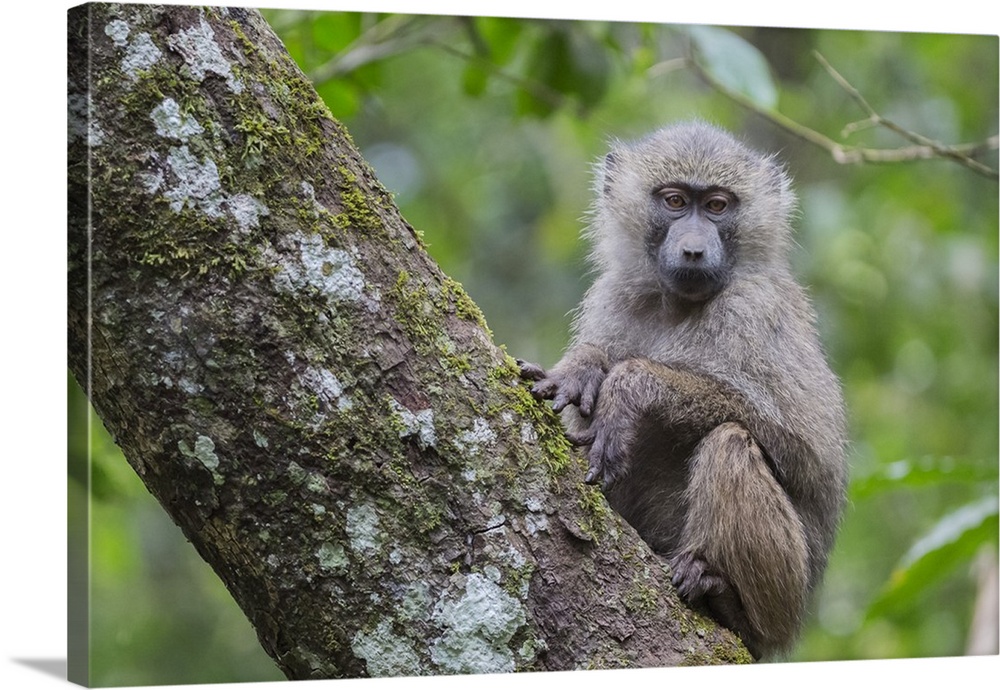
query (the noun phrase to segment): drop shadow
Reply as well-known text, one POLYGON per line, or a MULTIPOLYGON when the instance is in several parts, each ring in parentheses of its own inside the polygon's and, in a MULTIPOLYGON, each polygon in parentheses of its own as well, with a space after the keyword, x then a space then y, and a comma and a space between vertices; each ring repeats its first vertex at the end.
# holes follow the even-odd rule
POLYGON ((63 680, 67 680, 67 673, 68 663, 66 658, 42 658, 38 659, 30 658, 13 658, 12 661, 40 672, 63 680))

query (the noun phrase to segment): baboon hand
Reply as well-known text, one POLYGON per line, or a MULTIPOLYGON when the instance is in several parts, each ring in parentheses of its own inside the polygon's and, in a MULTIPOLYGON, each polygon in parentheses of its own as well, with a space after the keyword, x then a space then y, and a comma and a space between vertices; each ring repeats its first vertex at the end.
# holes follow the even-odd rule
POLYGON ((683 549, 671 559, 672 581, 682 599, 692 607, 706 610, 724 625, 738 633, 755 658, 760 658, 762 651, 754 635, 747 634, 753 629, 750 623, 740 595, 727 577, 709 564, 702 556, 687 549, 683 549))
POLYGON ((712 570, 705 560, 691 552, 685 550, 675 556, 670 562, 672 573, 672 583, 677 589, 682 598, 692 605, 702 605, 706 598, 724 596, 731 588, 729 584, 723 577, 712 570))
POLYGON ((534 397, 540 400, 553 400, 553 411, 560 412, 568 405, 576 405, 581 416, 589 417, 595 408, 599 390, 606 373, 600 366, 581 363, 565 365, 558 365, 547 372, 538 365, 519 361, 522 378, 536 381, 531 390, 534 397))
POLYGON ((612 410, 598 409, 589 428, 579 433, 566 433, 573 445, 587 447, 586 454, 589 464, 585 482, 589 484, 600 484, 606 492, 620 479, 627 475, 631 466, 631 455, 635 430, 635 426, 627 414, 617 413, 612 410))

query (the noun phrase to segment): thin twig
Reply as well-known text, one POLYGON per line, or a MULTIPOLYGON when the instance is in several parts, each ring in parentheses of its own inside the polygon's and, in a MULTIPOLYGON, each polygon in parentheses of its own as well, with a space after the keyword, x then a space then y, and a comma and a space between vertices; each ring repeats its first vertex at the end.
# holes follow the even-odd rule
MULTIPOLYGON (((996 178, 998 172, 969 157, 964 151, 971 147, 976 150, 977 145, 948 146, 924 136, 906 129, 893 121, 880 115, 866 100, 856 88, 851 84, 817 51, 813 51, 816 58, 828 73, 868 115, 868 120, 875 125, 880 125, 898 134, 917 146, 910 148, 916 157, 925 158, 934 157, 915 153, 917 150, 928 149, 938 156, 949 158, 978 172, 996 178)), ((995 141, 996 137, 990 138, 995 141)))
POLYGON ((649 77, 658 77, 688 67, 688 58, 680 57, 662 61, 653 65, 646 70, 649 77))
POLYGON ((866 120, 848 125, 844 131, 856 131, 861 128, 879 125, 898 133, 915 145, 891 149, 869 148, 842 144, 817 131, 803 125, 774 110, 763 108, 747 96, 731 89, 720 82, 693 57, 686 58, 688 64, 703 81, 729 99, 767 119, 800 139, 826 150, 836 162, 841 164, 874 163, 888 163, 945 157, 989 178, 1000 179, 998 171, 970 157, 987 150, 996 150, 1000 144, 1000 137, 994 135, 982 142, 948 146, 909 131, 882 117, 871 107, 860 93, 838 73, 817 52, 817 57, 831 75, 851 96, 869 116, 866 120))
POLYGON ((380 21, 365 32, 332 59, 310 71, 309 77, 315 84, 342 76, 366 64, 403 52, 419 45, 436 47, 446 53, 488 70, 495 76, 531 93, 534 97, 554 107, 560 107, 567 99, 559 93, 536 81, 509 73, 484 56, 485 45, 469 23, 462 17, 455 18, 467 33, 476 50, 472 54, 457 48, 454 44, 440 39, 436 34, 440 23, 428 22, 421 16, 392 15, 380 21))
POLYGON ((770 120, 774 123, 797 137, 817 146, 829 152, 837 163, 855 163, 862 162, 863 158, 852 148, 843 146, 825 135, 801 124, 789 118, 778 111, 762 108, 751 99, 743 94, 733 90, 721 83, 693 58, 688 58, 688 63, 700 78, 713 88, 740 105, 770 120))
POLYGON ((502 80, 512 84, 531 93, 536 98, 554 107, 558 107, 564 104, 568 99, 558 92, 537 81, 509 73, 490 60, 479 55, 466 52, 452 45, 439 41, 433 41, 435 46, 446 53, 489 70, 491 74, 502 80))
POLYGON ((313 82, 318 84, 347 74, 365 65, 408 50, 427 41, 427 28, 431 27, 436 32, 440 26, 422 16, 390 15, 365 31, 348 46, 328 61, 310 71, 308 75, 313 82))
POLYGON ((847 138, 857 132, 877 126, 877 123, 872 121, 870 117, 866 119, 850 123, 844 126, 841 130, 841 137, 847 138))

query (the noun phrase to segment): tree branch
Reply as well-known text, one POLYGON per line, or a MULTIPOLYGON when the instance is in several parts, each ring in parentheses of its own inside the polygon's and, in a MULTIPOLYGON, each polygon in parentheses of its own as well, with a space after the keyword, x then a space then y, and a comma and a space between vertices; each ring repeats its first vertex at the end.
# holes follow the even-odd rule
MULTIPOLYGON (((883 126, 899 134, 916 145, 891 149, 883 149, 853 146, 840 143, 815 130, 793 120, 775 110, 764 108, 743 94, 731 89, 719 81, 692 56, 687 57, 687 63, 704 82, 723 95, 747 109, 767 119, 797 137, 828 152, 834 161, 841 164, 876 163, 893 163, 936 158, 946 158, 989 178, 998 179, 998 171, 970 157, 980 152, 997 149, 1000 144, 1000 137, 995 135, 982 142, 949 146, 912 132, 881 116, 873 109, 855 88, 851 85, 819 54, 814 54, 828 72, 868 114, 868 119, 863 122, 865 126, 883 126)), ((844 128, 845 135, 861 128, 858 122, 844 128)))
MULTIPOLYGON (((999 172, 971 158, 972 154, 991 149, 996 149, 1000 140, 996 135, 989 138, 984 142, 949 146, 904 128, 893 121, 880 115, 867 101, 856 88, 847 81, 818 51, 814 51, 814 55, 827 72, 869 116, 867 120, 873 126, 883 126, 917 145, 891 150, 881 150, 863 149, 867 160, 881 159, 876 162, 924 159, 939 157, 948 158, 985 176, 997 179, 999 172)), ((844 131, 853 131, 846 127, 844 131)))
POLYGON ((431 33, 436 32, 441 25, 436 19, 418 15, 389 15, 376 23, 363 33, 347 47, 327 62, 313 69, 308 76, 313 83, 320 83, 343 76, 365 65, 412 49, 429 42, 431 33))
MULTIPOLYGON (((750 659, 736 637, 680 605, 665 565, 608 506, 599 492, 582 484, 585 462, 571 454, 555 415, 530 397, 511 359, 493 344, 479 310, 424 252, 421 242, 259 13, 238 8, 92 4, 71 10, 69 26, 69 366, 139 477, 222 580, 251 621, 264 648, 289 678, 466 673, 736 662, 750 659)), ((70 677, 86 683, 86 647, 71 647, 70 677)), ((86 504, 72 519, 87 524, 86 504)), ((86 635, 86 620, 70 626, 86 635)))

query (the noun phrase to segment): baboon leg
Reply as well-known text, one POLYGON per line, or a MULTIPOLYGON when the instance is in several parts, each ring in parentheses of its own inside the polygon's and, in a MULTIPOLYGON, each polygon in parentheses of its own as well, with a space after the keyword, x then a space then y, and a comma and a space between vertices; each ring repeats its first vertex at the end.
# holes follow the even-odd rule
POLYGON ((759 445, 745 428, 735 423, 723 423, 704 436, 689 460, 690 480, 686 490, 688 509, 679 547, 671 561, 674 583, 683 598, 693 606, 702 608, 739 635, 756 657, 762 649, 783 649, 791 645, 797 632, 795 622, 806 602, 808 558, 804 529, 787 495, 775 479, 759 445))

